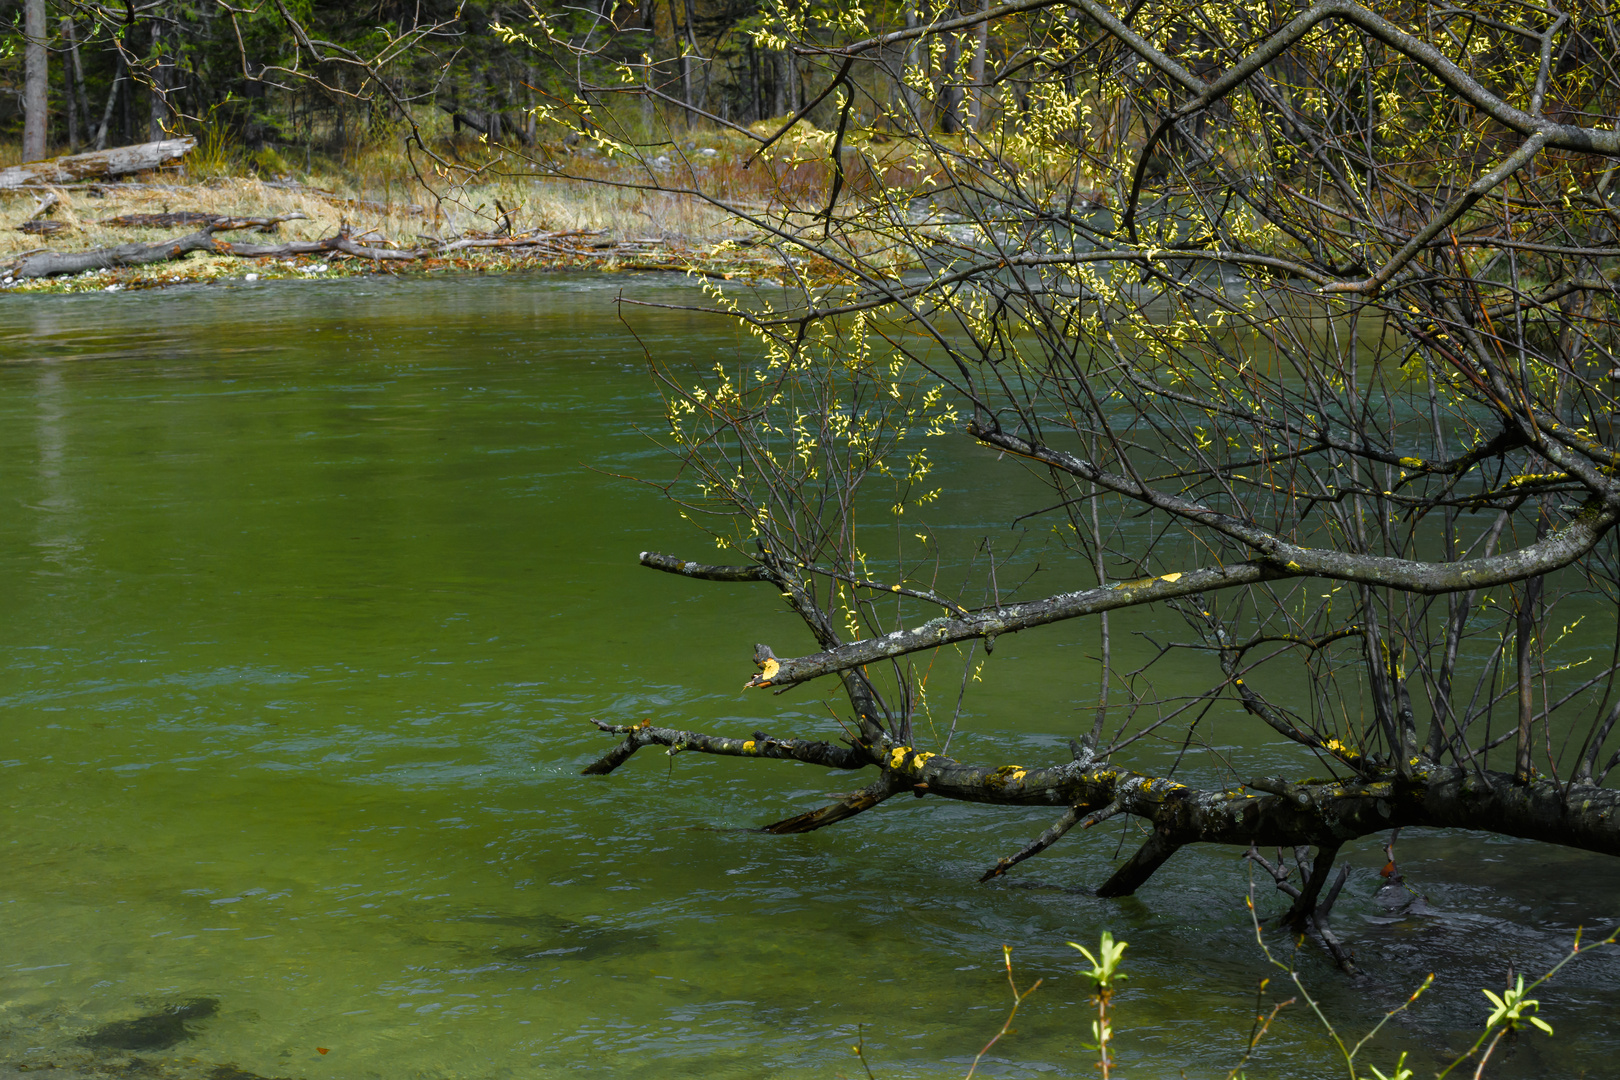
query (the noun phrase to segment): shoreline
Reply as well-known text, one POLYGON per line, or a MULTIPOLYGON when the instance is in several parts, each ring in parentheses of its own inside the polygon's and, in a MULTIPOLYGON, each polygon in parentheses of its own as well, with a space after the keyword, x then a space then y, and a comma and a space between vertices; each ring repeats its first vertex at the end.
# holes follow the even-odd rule
POLYGON ((461 275, 486 275, 525 272, 586 272, 607 275, 622 273, 668 273, 731 280, 761 280, 764 268, 741 268, 732 263, 681 254, 664 261, 597 260, 546 255, 475 254, 462 256, 428 257, 399 266, 343 254, 297 255, 259 260, 199 253, 172 262, 86 271, 77 274, 21 280, 0 285, 0 295, 74 294, 149 291, 189 285, 235 285, 284 280, 327 280, 341 278, 418 278, 461 275))
POLYGON ((482 204, 472 209, 443 202, 430 210, 415 202, 381 202, 302 184, 243 177, 189 183, 147 174, 123 181, 6 191, 0 207, 0 294, 142 291, 179 285, 323 277, 508 273, 518 270, 685 273, 726 280, 778 278, 783 268, 736 220, 671 203, 654 214, 637 205, 601 204, 601 192, 570 193, 543 179, 530 180, 517 192, 501 189, 512 210, 491 194, 502 214, 491 221, 482 204), (40 261, 57 264, 41 272, 40 261))

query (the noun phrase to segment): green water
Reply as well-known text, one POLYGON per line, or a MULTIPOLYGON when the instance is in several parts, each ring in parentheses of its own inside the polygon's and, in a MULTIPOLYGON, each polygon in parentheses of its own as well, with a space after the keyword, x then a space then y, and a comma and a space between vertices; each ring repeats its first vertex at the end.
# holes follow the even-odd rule
MULTIPOLYGON (((703 553, 667 503, 617 475, 659 473, 657 401, 612 299, 621 288, 664 299, 693 295, 668 280, 517 277, 456 281, 296 283, 138 295, 0 298, 0 1065, 128 1068, 131 1055, 79 1043, 99 1026, 202 996, 220 1004, 187 1042, 135 1055, 172 1076, 202 1076, 225 1064, 273 1078, 506 1077, 576 1069, 641 1077, 864 1076, 849 1049, 859 1024, 879 1077, 961 1075, 1009 1004, 1000 946, 1013 946, 1020 980, 1046 979, 988 1065, 989 1076, 1092 1075, 1076 955, 1062 943, 1110 928, 1132 943, 1118 1021, 1125 1076, 1225 1076, 1251 1025, 1255 979, 1268 973, 1241 903, 1247 877, 1234 851, 1185 851, 1135 899, 1103 903, 1086 894, 1113 866, 1120 833, 1063 843, 1004 886, 976 886, 977 873, 1028 841, 1052 816, 905 799, 813 836, 772 838, 745 831, 857 785, 805 766, 642 754, 611 778, 580 778, 579 768, 612 744, 586 721, 641 719, 728 733, 832 733, 819 698, 742 695, 754 641, 804 642, 769 590, 688 583, 637 568, 639 550, 703 553)), ((1403 861, 1427 901, 1394 910, 1375 901, 1377 844, 1361 846, 1336 923, 1372 975, 1351 985, 1308 949, 1299 964, 1334 1016, 1358 1030, 1435 970, 1438 986, 1380 1042, 1431 1060, 1485 1018, 1481 988, 1556 958, 1577 924, 1620 919, 1620 870, 1599 857, 1464 837, 1408 837, 1403 861)), ((1060 761, 1088 687, 1050 674, 1076 663, 1088 630, 1074 626, 1002 641, 958 752, 968 757, 999 739, 1023 762, 1060 761)), ((1492 1076, 1612 1075, 1620 1043, 1620 962, 1596 959, 1540 993, 1557 1040, 1528 1039, 1492 1076)), ((639 338, 669 362, 705 365, 748 344, 700 317, 640 310, 639 338)), ((1315 1024, 1296 1006, 1275 1026, 1252 1075, 1337 1076, 1315 1024)), ((959 490, 994 472, 966 446, 941 471, 959 490)), ((1247 741, 1241 719, 1225 718, 1220 739, 1247 741)))

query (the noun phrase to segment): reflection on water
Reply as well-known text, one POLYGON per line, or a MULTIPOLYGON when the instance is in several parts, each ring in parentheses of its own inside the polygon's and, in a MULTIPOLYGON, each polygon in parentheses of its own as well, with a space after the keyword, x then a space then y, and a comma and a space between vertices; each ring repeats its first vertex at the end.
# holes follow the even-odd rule
MULTIPOLYGON (((1248 877, 1233 851, 1184 852, 1137 898, 1103 903, 1079 888, 1106 878, 1125 836, 1114 826, 1053 849, 1004 885, 976 886, 978 873, 1037 834, 1051 816, 907 799, 820 835, 770 838, 741 829, 806 809, 851 783, 800 765, 641 755, 613 777, 585 779, 577 771, 609 744, 586 720, 642 717, 714 731, 835 734, 816 695, 740 696, 753 642, 801 633, 765 594, 675 580, 636 569, 637 551, 689 549, 672 510, 613 473, 656 473, 663 464, 636 428, 656 430, 656 401, 611 301, 619 288, 677 289, 671 282, 515 277, 484 281, 298 283, 125 297, 10 298, 0 340, 0 851, 0 1071, 45 1064, 199 1077, 497 1077, 579 1067, 658 1076, 852 1076, 856 1025, 882 1077, 959 1074, 1005 1014, 1001 944, 1013 945, 1021 982, 1046 977, 989 1073, 1089 1075, 1083 986, 1065 942, 1110 930, 1131 943, 1118 1020, 1126 1075, 1224 1076, 1240 1055, 1264 966, 1242 900, 1248 877)), ((1379 898, 1377 843, 1365 841, 1335 919, 1370 977, 1350 985, 1307 948, 1299 967, 1347 1031, 1362 1029, 1435 970, 1437 987, 1382 1035, 1372 1062, 1387 1071, 1399 1046, 1424 1063, 1466 1042, 1487 1011, 1478 989, 1555 962, 1579 924, 1620 919, 1620 874, 1605 859, 1518 843, 1417 835, 1402 838, 1403 867, 1416 894, 1379 898)), ((957 749, 970 755, 999 738, 1026 761, 1063 759, 1064 724, 1094 692, 1030 673, 1070 666, 1087 630, 1055 628, 1001 643, 957 749)), ((1525 1038, 1492 1076, 1607 1075, 1619 1047, 1620 963, 1594 958, 1539 993, 1557 1039, 1525 1038)), ((722 327, 666 312, 637 315, 638 335, 666 361, 704 365, 747 344, 722 327)), ((1334 1076, 1324 1035, 1298 1006, 1285 1012, 1257 1057, 1257 1075, 1334 1076)), ((974 485, 980 464, 968 449, 939 467, 945 483, 974 485)), ((1207 720, 1217 750, 1250 737, 1236 716, 1207 720)))

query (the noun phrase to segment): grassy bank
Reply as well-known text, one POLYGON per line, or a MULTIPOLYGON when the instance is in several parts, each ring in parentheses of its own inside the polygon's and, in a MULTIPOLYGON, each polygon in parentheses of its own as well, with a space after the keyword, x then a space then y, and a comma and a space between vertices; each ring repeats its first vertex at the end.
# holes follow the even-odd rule
MULTIPOLYGON (((727 277, 774 278, 785 272, 779 254, 760 243, 774 239, 755 224, 688 192, 698 191, 752 214, 820 234, 833 182, 831 134, 802 123, 761 157, 759 140, 736 130, 683 128, 642 137, 641 157, 613 156, 566 133, 514 150, 465 139, 435 138, 431 154, 405 152, 402 144, 356 146, 329 156, 246 150, 206 130, 196 133, 198 144, 177 167, 124 180, 0 192, 0 287, 14 291, 68 291, 154 287, 182 282, 327 274, 416 273, 544 268, 689 271, 727 277), (219 238, 241 245, 310 242, 345 234, 370 249, 427 253, 423 257, 388 261, 328 251, 252 259, 200 251, 170 262, 3 283, 7 269, 29 253, 85 251, 173 239, 199 229, 205 217, 286 218, 269 236, 221 231, 219 238), (538 236, 557 239, 546 244, 496 243, 538 236), (191 219, 154 222, 154 215, 192 214, 191 219), (436 250, 460 242, 461 247, 440 257, 436 250)), ((942 199, 925 147, 892 134, 851 129, 845 135, 839 191, 846 202, 899 193, 942 199)), ((905 248, 874 234, 872 242, 889 250, 895 272, 916 264, 905 248)), ((0 168, 20 159, 17 144, 0 144, 0 168)), ((780 118, 751 125, 758 136, 776 133, 780 118)), ((818 260, 811 258, 793 273, 816 276, 818 260)), ((944 136, 939 145, 959 148, 961 136, 944 136)))

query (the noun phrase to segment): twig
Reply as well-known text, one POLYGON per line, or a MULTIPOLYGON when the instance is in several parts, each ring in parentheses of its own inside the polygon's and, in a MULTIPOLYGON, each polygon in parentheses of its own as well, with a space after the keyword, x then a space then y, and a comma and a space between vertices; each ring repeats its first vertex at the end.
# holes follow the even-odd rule
POLYGON ((1035 992, 1044 980, 1039 978, 1027 990, 1020 992, 1015 982, 1011 965, 1011 947, 1003 945, 1003 951, 1008 980, 1014 999, 1013 1005, 1003 1025, 978 1054, 975 1058, 964 1080, 971 1080, 981 1060, 998 1041, 1011 1030, 1011 1025, 1023 1000, 1035 992))

